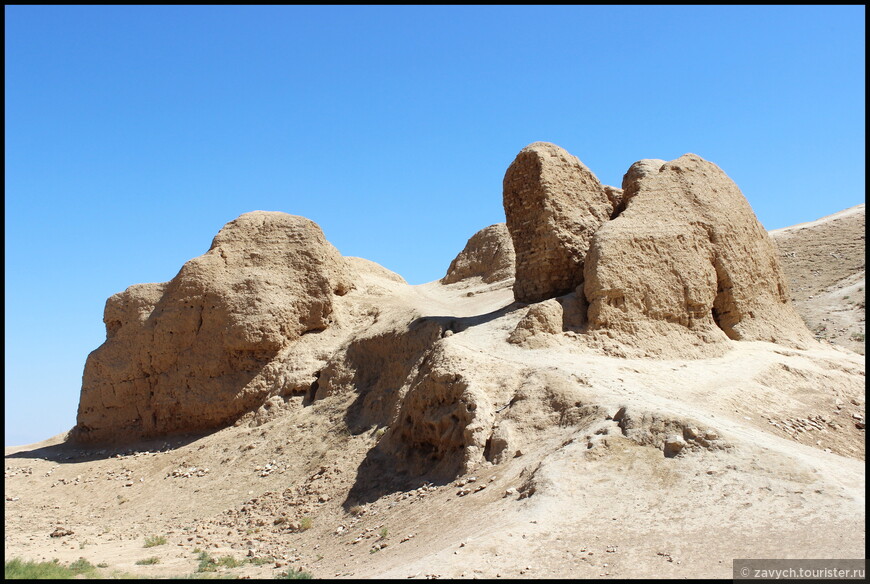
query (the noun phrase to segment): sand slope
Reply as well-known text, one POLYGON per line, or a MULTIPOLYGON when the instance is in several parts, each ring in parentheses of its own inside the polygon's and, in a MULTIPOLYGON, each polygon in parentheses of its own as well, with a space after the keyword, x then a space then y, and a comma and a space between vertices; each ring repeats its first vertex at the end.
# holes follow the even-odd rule
POLYGON ((861 204, 818 220, 772 231, 770 235, 779 248, 782 265, 789 279, 793 303, 817 338, 845 347, 864 355, 865 313, 865 205, 861 204))

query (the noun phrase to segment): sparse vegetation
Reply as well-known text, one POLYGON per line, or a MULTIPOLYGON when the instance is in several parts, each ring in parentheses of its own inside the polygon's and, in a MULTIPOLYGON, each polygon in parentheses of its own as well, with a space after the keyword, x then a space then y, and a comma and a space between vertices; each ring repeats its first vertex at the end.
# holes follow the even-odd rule
MULTIPOLYGON (((208 572, 213 572, 217 569, 216 565, 216 561, 205 551, 200 551, 198 556, 199 564, 197 568, 197 573, 208 572)), ((200 548, 196 548, 195 552, 200 548)))
POLYGON ((155 556, 147 558, 146 558, 135 562, 136 565, 153 565, 159 563, 159 558, 155 556))
POLYGON ((854 340, 861 343, 865 342, 865 334, 863 333, 853 333, 851 336, 852 340, 854 340))
MULTIPOLYGON (((199 566, 198 564, 197 573, 214 572, 219 568, 234 568, 242 566, 247 562, 244 560, 238 560, 229 555, 218 558, 214 558, 205 551, 200 551, 198 547, 193 551, 198 554, 199 566)), ((271 561, 267 559, 266 562, 271 561)))
POLYGON ((69 565, 69 569, 78 574, 84 574, 93 572, 95 570, 95 566, 90 563, 89 561, 84 558, 80 558, 69 565))
POLYGON ((166 537, 162 536, 158 536, 150 536, 146 537, 144 547, 147 548, 163 545, 167 543, 166 537))
POLYGON ((381 531, 380 529, 379 535, 381 539, 385 539, 387 538, 389 533, 387 527, 382 527, 381 531))
POLYGON ((242 566, 246 562, 237 560, 231 556, 224 556, 216 560, 216 565, 219 567, 234 568, 242 566))
POLYGON ((300 521, 300 526, 302 530, 306 530, 310 529, 313 525, 313 520, 309 517, 302 517, 300 521))
POLYGON ((17 558, 4 563, 4 579, 70 579, 81 574, 89 578, 94 575, 95 567, 82 557, 68 566, 61 565, 57 559, 50 562, 43 562, 25 561, 17 558))
POLYGON ((376 440, 380 440, 385 433, 387 429, 386 427, 382 427, 378 429, 377 429, 375 433, 375 438, 376 440))
POLYGON ((302 571, 301 569, 297 570, 291 568, 289 569, 283 579, 311 579, 313 578, 312 574, 302 571))
POLYGON ((365 513, 365 507, 361 505, 355 505, 349 508, 349 513, 355 517, 359 517, 365 513))
POLYGON ((246 561, 250 564, 260 566, 274 561, 274 558, 266 556, 268 557, 258 557, 250 558, 246 561))

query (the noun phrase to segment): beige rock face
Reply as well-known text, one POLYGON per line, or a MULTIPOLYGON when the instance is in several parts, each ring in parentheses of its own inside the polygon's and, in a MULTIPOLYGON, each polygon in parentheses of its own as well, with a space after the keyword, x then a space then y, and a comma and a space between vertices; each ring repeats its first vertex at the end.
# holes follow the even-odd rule
POLYGON ((485 284, 514 278, 515 253, 512 239, 505 223, 498 223, 480 230, 471 237, 462 251, 451 263, 444 278, 440 281, 444 284, 451 284, 478 276, 485 284))
POLYGON ((774 246, 737 186, 715 165, 690 153, 668 163, 657 160, 642 160, 631 167, 623 180, 625 210, 615 219, 603 225, 594 236, 585 265, 585 294, 589 303, 589 330, 608 330, 635 344, 667 339, 667 345, 682 347, 702 341, 708 343, 726 339, 770 341, 794 346, 809 342, 813 339, 789 302, 788 288, 774 246))
POLYGON ((516 254, 516 276, 514 291, 516 300, 531 303, 569 293, 582 283, 584 275, 583 265, 591 237, 602 223, 609 220, 614 207, 610 199, 618 193, 608 194, 595 175, 578 159, 552 143, 536 142, 522 149, 506 172, 503 183, 503 201, 508 227, 516 254))
POLYGON ((603 185, 604 191, 610 202, 615 214, 621 211, 624 207, 623 202, 624 193, 623 189, 614 187, 607 185, 603 185))
POLYGON ((544 348, 547 343, 546 334, 558 334, 562 332, 564 316, 562 304, 555 299, 550 299, 531 306, 525 316, 521 319, 512 333, 508 336, 508 342, 532 348, 544 348))
POLYGON ((217 428, 260 405, 270 388, 250 383, 275 355, 304 334, 324 330, 333 320, 333 296, 345 294, 352 286, 349 270, 341 256, 311 220, 283 213, 258 211, 246 214, 227 224, 216 236, 208 253, 187 262, 169 283, 135 285, 109 299, 104 313, 107 341, 89 356, 85 368, 77 422, 71 437, 79 441, 107 441, 217 428))
POLYGON ((402 402, 395 425, 384 443, 384 451, 392 454, 400 468, 412 474, 430 472, 435 476, 447 478, 467 470, 482 459, 486 440, 491 432, 494 410, 486 383, 467 369, 470 363, 478 361, 464 351, 458 351, 440 344, 435 346, 422 365, 420 373, 412 383, 402 402))
POLYGON ((442 328, 439 323, 425 319, 408 319, 409 314, 400 312, 398 321, 391 321, 388 316, 382 316, 383 320, 352 340, 327 363, 319 377, 314 399, 322 400, 335 395, 355 393, 358 397, 347 418, 347 424, 353 431, 374 426, 389 426, 395 422, 402 395, 399 389, 415 376, 425 355, 442 335, 442 328))

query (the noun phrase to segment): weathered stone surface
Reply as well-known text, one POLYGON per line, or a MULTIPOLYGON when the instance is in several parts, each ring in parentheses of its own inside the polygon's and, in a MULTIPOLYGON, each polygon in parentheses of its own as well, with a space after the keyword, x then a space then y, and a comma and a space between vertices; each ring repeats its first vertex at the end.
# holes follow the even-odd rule
POLYGON ((691 153, 673 161, 645 160, 634 164, 623 179, 625 211, 596 231, 586 260, 584 292, 589 302, 589 330, 606 329, 632 344, 686 347, 701 341, 708 343, 727 338, 738 340, 764 340, 792 345, 810 342, 811 336, 789 302, 787 285, 773 244, 737 186, 717 166, 691 153))
POLYGON ((480 230, 471 237, 462 251, 451 263, 445 276, 441 281, 444 284, 451 284, 464 280, 476 277, 480 278, 485 284, 514 278, 515 253, 512 239, 505 223, 498 223, 480 230))
POLYGON ((352 286, 348 267, 336 249, 328 243, 318 225, 307 219, 279 212, 250 212, 227 224, 214 239, 208 253, 188 261, 169 283, 135 285, 107 300, 104 316, 107 332, 107 342, 90 354, 85 367, 77 424, 71 438, 81 441, 108 441, 210 429, 225 425, 261 404, 269 389, 249 383, 278 352, 306 333, 325 329, 333 320, 333 295, 344 295, 352 286))
POLYGON ((578 159, 552 143, 536 142, 522 149, 506 172, 503 183, 503 201, 508 227, 516 254, 516 275, 514 290, 516 300, 531 303, 569 293, 582 283, 584 261, 591 237, 602 223, 609 220, 614 208, 610 198, 596 176, 578 159))
POLYGON ((530 348, 543 348, 547 343, 546 338, 534 338, 543 335, 561 334, 563 327, 563 306, 555 299, 550 299, 531 306, 525 316, 521 319, 512 333, 508 336, 508 342, 526 346, 530 348))
POLYGON ((428 469, 435 476, 452 477, 471 470, 476 463, 483 459, 486 440, 490 434, 495 414, 492 401, 478 377, 466 370, 473 356, 458 348, 447 349, 439 343, 422 364, 419 376, 410 387, 401 404, 394 430, 390 430, 384 441, 384 449, 393 453, 398 467, 419 475, 428 469))
POLYGON ((623 201, 624 193, 623 189, 607 185, 603 185, 603 189, 611 204, 614 214, 621 212, 622 208, 624 208, 623 201))

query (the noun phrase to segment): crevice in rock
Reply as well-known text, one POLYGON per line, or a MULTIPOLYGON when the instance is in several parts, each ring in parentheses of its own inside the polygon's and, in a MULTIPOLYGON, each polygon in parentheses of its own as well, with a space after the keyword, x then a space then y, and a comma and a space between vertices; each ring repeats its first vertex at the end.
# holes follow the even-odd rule
POLYGON ((484 446, 483 455, 484 459, 492 463, 493 461, 492 445, 493 439, 492 434, 486 441, 484 446))
POLYGON ((319 387, 319 379, 321 375, 322 370, 317 370, 314 374, 315 379, 306 391, 303 398, 303 405, 308 405, 314 401, 317 391, 319 387))
POLYGON ((740 340, 740 335, 734 330, 734 326, 740 321, 740 316, 734 309, 733 284, 729 276, 722 267, 721 262, 717 260, 714 264, 717 280, 717 293, 712 306, 712 316, 715 324, 732 340, 740 340))
POLYGON ((610 222, 618 217, 619 217, 626 208, 628 202, 624 199, 618 202, 614 207, 610 215, 610 222))

